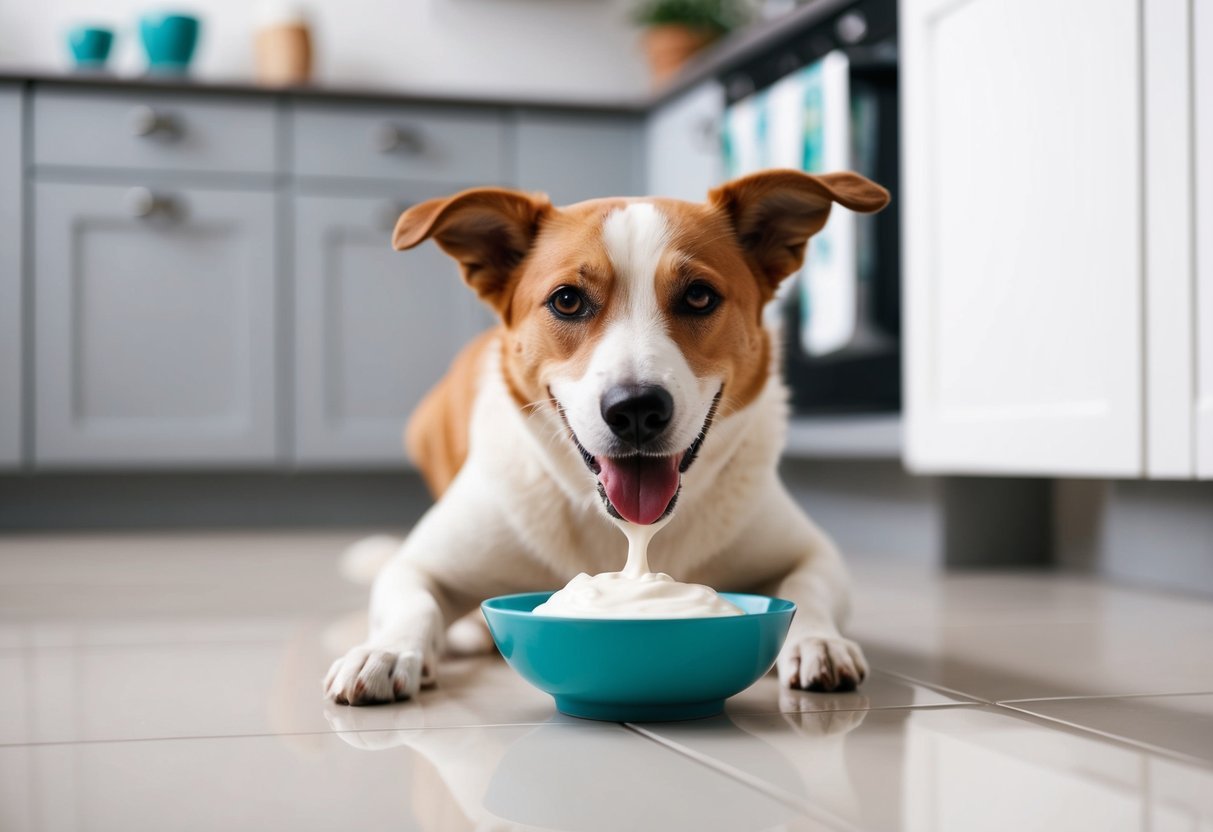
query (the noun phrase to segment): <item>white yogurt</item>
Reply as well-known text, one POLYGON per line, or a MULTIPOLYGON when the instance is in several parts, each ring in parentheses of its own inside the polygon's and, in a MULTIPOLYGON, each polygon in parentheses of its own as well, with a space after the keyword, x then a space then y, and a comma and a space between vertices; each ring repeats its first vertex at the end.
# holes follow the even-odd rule
POLYGON ((678 582, 666 573, 654 573, 649 570, 647 550, 651 538, 665 523, 644 526, 628 523, 620 524, 629 541, 628 558, 623 571, 604 573, 592 576, 582 573, 573 578, 566 586, 532 611, 538 615, 587 618, 686 618, 727 616, 744 614, 740 608, 726 601, 708 586, 678 582))

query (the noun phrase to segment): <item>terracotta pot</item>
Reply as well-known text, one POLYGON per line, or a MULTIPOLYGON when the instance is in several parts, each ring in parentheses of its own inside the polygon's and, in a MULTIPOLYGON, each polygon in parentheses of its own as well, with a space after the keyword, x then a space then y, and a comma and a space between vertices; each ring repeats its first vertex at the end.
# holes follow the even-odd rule
POLYGON ((649 27, 644 33, 643 42, 654 83, 659 84, 669 79, 684 65, 691 56, 712 42, 720 35, 712 29, 695 28, 678 24, 663 24, 649 27))
POLYGON ((264 27, 255 34, 255 73, 259 83, 272 86, 285 86, 306 84, 310 80, 312 68, 312 48, 310 31, 305 23, 283 23, 264 27))

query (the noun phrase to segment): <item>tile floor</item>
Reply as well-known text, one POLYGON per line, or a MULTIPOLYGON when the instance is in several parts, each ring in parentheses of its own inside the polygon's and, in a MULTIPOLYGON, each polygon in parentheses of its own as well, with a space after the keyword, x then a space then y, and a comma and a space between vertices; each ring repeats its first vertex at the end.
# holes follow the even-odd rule
POLYGON ((321 702, 319 680, 335 653, 358 638, 366 592, 337 578, 336 555, 355 534, 275 534, 2 536, 0 548, 0 830, 381 829, 754 830, 1213 830, 1213 602, 1134 590, 1059 575, 933 575, 877 562, 857 561, 854 633, 865 645, 877 671, 857 693, 836 695, 782 692, 770 677, 732 700, 723 718, 655 726, 602 724, 562 717, 495 657, 447 662, 440 687, 397 706, 353 709, 321 702))

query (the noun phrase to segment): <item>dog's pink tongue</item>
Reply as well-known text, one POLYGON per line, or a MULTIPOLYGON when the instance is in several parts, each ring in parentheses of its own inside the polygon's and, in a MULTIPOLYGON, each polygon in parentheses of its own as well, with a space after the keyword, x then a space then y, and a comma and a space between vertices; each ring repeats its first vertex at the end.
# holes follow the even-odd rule
POLYGON ((648 525, 660 519, 667 509, 679 486, 679 458, 675 456, 665 457, 634 457, 613 460, 606 458, 599 458, 600 470, 599 478, 611 503, 624 519, 637 524, 648 525))

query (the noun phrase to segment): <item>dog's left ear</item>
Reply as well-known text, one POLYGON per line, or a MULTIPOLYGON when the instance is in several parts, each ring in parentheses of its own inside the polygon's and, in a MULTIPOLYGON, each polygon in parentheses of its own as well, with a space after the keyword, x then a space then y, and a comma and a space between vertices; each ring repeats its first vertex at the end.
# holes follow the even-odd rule
POLYGON ((410 249, 432 237, 441 248, 460 263, 465 281, 489 304, 500 310, 508 294, 506 290, 517 268, 531 248, 541 223, 554 210, 547 196, 499 188, 476 188, 450 196, 430 200, 411 207, 398 219, 393 236, 393 247, 399 251, 410 249))
POLYGON ((803 261, 808 239, 825 225, 834 202, 852 210, 867 213, 878 211, 887 205, 890 197, 884 188, 857 174, 846 172, 812 175, 790 169, 764 171, 733 180, 709 192, 708 201, 729 218, 742 248, 755 271, 768 282, 767 288, 773 292, 778 283, 798 269, 803 261))

